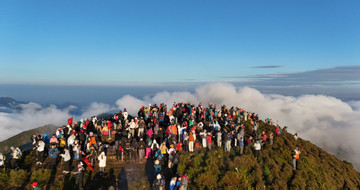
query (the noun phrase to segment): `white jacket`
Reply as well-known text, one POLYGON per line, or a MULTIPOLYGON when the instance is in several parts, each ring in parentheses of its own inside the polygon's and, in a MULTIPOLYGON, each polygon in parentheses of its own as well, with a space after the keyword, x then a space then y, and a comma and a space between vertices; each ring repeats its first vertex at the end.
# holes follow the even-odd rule
POLYGON ((43 141, 39 141, 38 144, 38 146, 37 151, 40 152, 44 151, 45 147, 45 143, 43 141))
POLYGON ((70 160, 71 159, 70 152, 68 149, 67 152, 66 150, 64 154, 60 154, 61 157, 63 157, 64 161, 65 162, 70 160))
POLYGON ((99 163, 99 167, 106 167, 106 157, 105 152, 102 152, 98 157, 99 163))
POLYGON ((261 144, 259 143, 255 143, 254 146, 255 150, 261 150, 261 144))

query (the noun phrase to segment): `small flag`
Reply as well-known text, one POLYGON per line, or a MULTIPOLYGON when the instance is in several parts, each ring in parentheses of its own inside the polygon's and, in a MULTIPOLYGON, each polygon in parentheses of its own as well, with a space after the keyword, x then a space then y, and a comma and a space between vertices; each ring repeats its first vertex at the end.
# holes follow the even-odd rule
POLYGON ((73 117, 72 117, 68 119, 68 125, 72 125, 73 121, 73 117))
POLYGON ((84 163, 85 161, 85 164, 89 167, 92 172, 94 171, 94 169, 91 164, 88 158, 88 156, 85 157, 81 159, 84 163))

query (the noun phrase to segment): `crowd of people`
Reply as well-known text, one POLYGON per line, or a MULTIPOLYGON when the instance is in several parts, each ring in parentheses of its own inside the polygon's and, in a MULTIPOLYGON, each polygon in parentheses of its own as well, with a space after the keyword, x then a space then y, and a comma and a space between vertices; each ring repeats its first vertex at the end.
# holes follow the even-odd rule
MULTIPOLYGON (((142 106, 135 117, 129 115, 126 109, 108 117, 99 119, 93 115, 90 120, 86 118, 74 123, 70 119, 67 126, 59 127, 50 138, 47 134, 31 136, 33 148, 32 154, 36 163, 40 168, 44 163, 45 158, 49 157, 49 168, 57 168, 59 156, 63 162, 63 173, 67 174, 72 171, 76 177, 76 184, 81 190, 83 185, 82 180, 85 167, 89 167, 92 171, 97 163, 101 176, 105 176, 107 156, 110 152, 115 154, 118 161, 140 162, 149 161, 153 162, 154 179, 151 185, 153 189, 165 189, 165 184, 170 184, 167 189, 187 189, 189 179, 186 173, 177 174, 177 166, 180 161, 180 153, 185 152, 195 152, 197 147, 210 150, 216 147, 229 151, 234 148, 241 156, 247 147, 251 147, 254 151, 255 160, 259 158, 262 147, 268 144, 272 145, 274 141, 274 135, 278 136, 286 129, 276 125, 275 135, 271 132, 259 131, 259 119, 258 115, 237 107, 228 108, 224 105, 220 107, 210 103, 207 108, 200 104, 196 106, 189 103, 174 103, 169 109, 166 104, 142 106), (246 129, 244 122, 250 123, 251 127, 246 129)), ((12 147, 11 168, 18 168, 17 163, 22 151, 16 147, 12 147)), ((297 148, 294 155, 294 169, 296 169, 296 162, 301 151, 297 148)), ((265 122, 275 126, 274 122, 270 119, 266 119, 265 122)), ((5 160, 0 153, 0 165, 5 160)))

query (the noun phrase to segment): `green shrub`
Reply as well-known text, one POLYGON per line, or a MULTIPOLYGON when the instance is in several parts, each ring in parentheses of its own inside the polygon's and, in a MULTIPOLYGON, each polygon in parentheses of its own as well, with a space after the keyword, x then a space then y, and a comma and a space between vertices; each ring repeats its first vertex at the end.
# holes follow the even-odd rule
POLYGON ((239 172, 239 173, 231 171, 227 171, 224 176, 221 180, 220 185, 226 189, 233 188, 240 189, 244 189, 251 188, 250 180, 249 179, 247 174, 243 172, 239 172))
POLYGON ((10 170, 9 177, 9 185, 13 186, 14 187, 18 187, 22 185, 24 183, 28 176, 28 172, 25 170, 19 169, 21 170, 15 171, 17 170, 10 170))
POLYGON ((49 180, 51 176, 51 170, 47 169, 40 169, 36 170, 31 174, 30 181, 36 181, 41 185, 42 185, 46 184, 49 180))
POLYGON ((7 186, 9 178, 9 176, 5 171, 1 171, 0 174, 0 188, 3 188, 7 186))

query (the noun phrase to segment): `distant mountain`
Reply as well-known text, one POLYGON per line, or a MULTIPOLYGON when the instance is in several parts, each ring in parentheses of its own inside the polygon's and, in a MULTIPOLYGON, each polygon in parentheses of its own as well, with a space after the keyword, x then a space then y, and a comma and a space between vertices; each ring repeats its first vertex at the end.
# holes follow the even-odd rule
MULTIPOLYGON (((0 97, 0 112, 11 113, 18 111, 21 111, 22 109, 20 105, 23 104, 27 104, 30 102, 18 101, 10 97, 0 97)), ((72 115, 81 115, 82 113, 82 106, 79 105, 75 103, 69 102, 63 102, 65 103, 56 104, 56 107, 59 109, 65 109, 71 106, 72 109, 68 112, 72 115)), ((43 107, 47 107, 51 105, 50 104, 39 104, 43 107)))
POLYGON ((11 146, 19 146, 22 150, 26 150, 30 148, 31 148, 31 136, 35 134, 36 135, 40 134, 42 135, 46 132, 51 137, 52 134, 56 132, 57 126, 53 125, 46 125, 44 126, 22 132, 8 139, 1 142, 0 143, 0 152, 6 153, 9 152, 11 146))
POLYGON ((9 113, 14 112, 12 111, 21 109, 20 106, 20 104, 25 104, 29 102, 24 102, 18 101, 12 98, 8 97, 0 97, 0 112, 4 112, 9 113))
POLYGON ((20 104, 24 103, 25 102, 20 102, 12 98, 8 97, 0 97, 0 106, 3 107, 16 107, 20 104))

